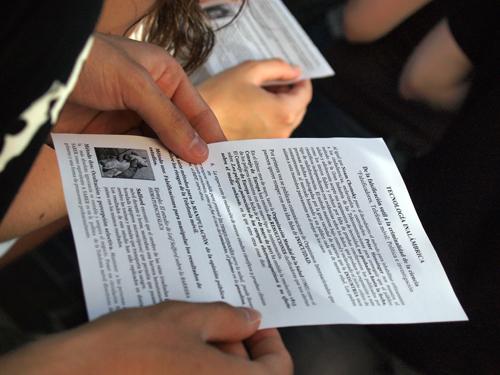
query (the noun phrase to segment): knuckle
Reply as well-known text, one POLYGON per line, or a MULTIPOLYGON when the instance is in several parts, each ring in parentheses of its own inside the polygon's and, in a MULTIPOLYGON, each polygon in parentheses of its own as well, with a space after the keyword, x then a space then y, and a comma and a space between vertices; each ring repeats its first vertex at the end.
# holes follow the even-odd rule
POLYGON ((146 308, 148 313, 148 320, 156 322, 166 322, 173 321, 177 322, 184 316, 187 308, 186 303, 182 302, 172 301, 164 302, 159 304, 150 306, 146 308))
POLYGON ((154 72, 155 80, 161 79, 161 81, 169 84, 169 86, 172 86, 172 91, 175 91, 184 77, 185 77, 185 73, 180 65, 176 62, 173 63, 165 59, 162 64, 158 64, 158 72, 154 72))
POLYGON ((213 313, 219 315, 223 315, 227 314, 232 311, 233 308, 229 305, 228 304, 223 302, 218 301, 216 302, 211 303, 211 307, 213 311, 213 313))
POLYGON ((166 302, 161 305, 156 305, 159 306, 163 306, 163 309, 162 309, 165 314, 172 315, 177 315, 181 316, 193 310, 193 304, 191 303, 180 301, 170 301, 166 302))
POLYGON ((133 76, 133 83, 134 87, 133 88, 135 92, 142 93, 149 92, 151 89, 151 83, 148 78, 149 78, 145 73, 141 72, 136 72, 138 73, 133 76))
POLYGON ((169 56, 171 55, 163 48, 157 45, 151 43, 147 43, 144 45, 147 45, 150 50, 151 54, 159 58, 166 56, 166 55, 169 56))
POLYGON ((269 59, 268 61, 275 64, 282 65, 287 65, 288 67, 288 64, 284 59, 280 58, 272 58, 274 59, 269 59))
POLYGON ((240 64, 243 66, 248 66, 246 67, 250 66, 255 65, 257 61, 254 59, 248 59, 244 61, 240 64))
POLYGON ((255 60, 247 60, 241 64, 242 67, 249 70, 252 70, 258 67, 259 65, 259 61, 255 60))
POLYGON ((123 77, 128 87, 128 89, 124 92, 130 96, 137 94, 141 95, 150 91, 151 87, 151 83, 150 78, 148 74, 145 70, 138 66, 131 64, 131 68, 127 70, 126 76, 123 77))
POLYGON ((296 120, 296 118, 295 114, 291 111, 283 111, 280 115, 279 119, 279 123, 283 125, 281 126, 289 127, 294 125, 296 120))

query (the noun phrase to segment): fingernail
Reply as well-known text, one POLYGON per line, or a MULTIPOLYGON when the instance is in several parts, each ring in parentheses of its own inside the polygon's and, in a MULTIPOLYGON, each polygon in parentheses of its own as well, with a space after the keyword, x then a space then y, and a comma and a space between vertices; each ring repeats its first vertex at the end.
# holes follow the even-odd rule
POLYGON ((206 157, 208 154, 208 148, 206 144, 196 132, 195 135, 190 145, 190 151, 197 156, 202 157, 206 157))
POLYGON ((261 315, 259 311, 250 308, 244 307, 239 307, 238 309, 244 314, 248 322, 252 324, 257 322, 261 320, 261 315))

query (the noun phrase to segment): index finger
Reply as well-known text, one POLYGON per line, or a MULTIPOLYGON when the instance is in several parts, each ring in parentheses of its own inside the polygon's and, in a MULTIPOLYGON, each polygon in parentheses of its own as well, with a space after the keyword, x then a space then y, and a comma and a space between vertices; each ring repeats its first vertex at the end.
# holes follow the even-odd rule
POLYGON ((128 79, 124 84, 124 96, 127 107, 138 113, 141 117, 153 130, 165 146, 181 158, 189 162, 198 163, 205 161, 208 155, 208 150, 205 143, 195 130, 184 114, 170 99, 158 86, 150 77, 147 72, 141 71, 142 67, 136 67, 136 69, 130 71, 135 73, 135 78, 128 79))
POLYGON ((277 329, 266 329, 257 332, 245 341, 248 351, 254 362, 260 365, 271 374, 293 374, 293 366, 291 358, 285 346, 277 329))

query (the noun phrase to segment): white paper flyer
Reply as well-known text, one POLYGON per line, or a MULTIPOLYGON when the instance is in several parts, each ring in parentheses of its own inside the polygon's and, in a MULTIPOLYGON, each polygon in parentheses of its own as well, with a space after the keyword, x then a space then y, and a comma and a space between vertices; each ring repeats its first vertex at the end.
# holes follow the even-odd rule
POLYGON ((418 218, 402 179, 383 141, 379 139, 283 139, 225 142, 210 145, 210 158, 202 165, 189 164, 172 155, 155 140, 137 136, 53 135, 61 171, 69 214, 77 248, 88 311, 90 319, 126 307, 149 305, 167 299, 191 301, 222 301, 239 306, 250 306, 262 312, 262 328, 287 326, 343 323, 364 324, 454 321, 467 319, 453 291, 435 252, 418 218))

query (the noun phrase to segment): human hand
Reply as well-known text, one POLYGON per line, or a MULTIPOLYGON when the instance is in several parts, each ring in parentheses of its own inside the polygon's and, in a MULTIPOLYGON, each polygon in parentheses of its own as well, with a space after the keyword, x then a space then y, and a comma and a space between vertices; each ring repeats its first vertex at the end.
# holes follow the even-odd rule
POLYGON ((190 162, 203 162, 209 153, 205 143, 225 140, 224 136, 214 115, 189 81, 179 64, 162 48, 120 37, 103 35, 96 33, 94 45, 76 86, 56 127, 56 131, 65 132, 128 133, 139 127, 140 119, 145 121, 168 148, 182 158, 190 162))
POLYGON ((312 97, 312 86, 310 81, 297 82, 292 85, 263 87, 267 82, 284 81, 292 81, 299 78, 301 71, 280 60, 275 59, 271 60, 245 62, 210 78, 198 86, 200 93, 212 109, 217 117, 227 138, 231 140, 261 138, 277 138, 288 137, 303 119, 308 105, 312 97))
POLYGON ((73 374, 195 374, 199 375, 212 374, 227 375, 292 374, 292 363, 276 329, 256 332, 261 317, 254 310, 232 307, 223 303, 195 304, 179 302, 167 302, 155 306, 124 310, 107 316, 74 330, 53 336, 30 345, 23 349, 5 356, 0 362, 0 372, 11 374, 73 374), (245 340, 248 357, 241 341, 245 340))

